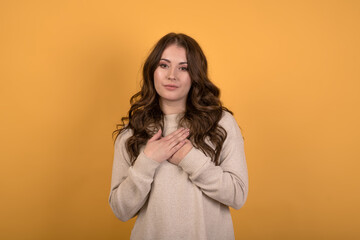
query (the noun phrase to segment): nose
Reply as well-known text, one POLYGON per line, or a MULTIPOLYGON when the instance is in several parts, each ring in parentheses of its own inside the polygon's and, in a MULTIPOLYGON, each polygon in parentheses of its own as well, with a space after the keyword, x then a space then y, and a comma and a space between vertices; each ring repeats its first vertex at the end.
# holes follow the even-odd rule
POLYGON ((168 73, 168 78, 167 76, 168 80, 176 80, 175 75, 175 69, 177 68, 173 67, 170 67, 168 73))

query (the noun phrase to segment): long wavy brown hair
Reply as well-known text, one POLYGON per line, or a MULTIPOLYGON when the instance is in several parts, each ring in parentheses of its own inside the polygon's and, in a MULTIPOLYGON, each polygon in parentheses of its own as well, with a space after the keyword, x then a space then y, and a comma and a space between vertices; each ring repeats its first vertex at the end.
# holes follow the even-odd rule
POLYGON ((120 124, 117 124, 116 129, 113 133, 113 137, 117 138, 121 132, 127 129, 134 131, 125 144, 133 165, 140 152, 140 148, 146 144, 148 140, 160 127, 163 131, 164 121, 164 114, 160 108, 159 97, 154 86, 154 73, 159 64, 163 52, 168 46, 173 44, 185 48, 188 65, 188 70, 191 80, 191 87, 188 93, 186 105, 186 110, 179 122, 179 126, 187 126, 190 130, 190 134, 189 138, 195 147, 199 149, 217 165, 219 165, 219 156, 224 142, 227 136, 226 130, 218 124, 224 110, 233 113, 223 106, 219 98, 220 92, 219 88, 212 83, 208 77, 208 66, 206 58, 198 43, 193 38, 181 33, 169 33, 161 38, 156 44, 149 55, 144 64, 142 73, 143 77, 141 90, 131 97, 130 102, 131 106, 127 116, 122 118, 120 124), (210 140, 212 146, 205 140, 210 140))

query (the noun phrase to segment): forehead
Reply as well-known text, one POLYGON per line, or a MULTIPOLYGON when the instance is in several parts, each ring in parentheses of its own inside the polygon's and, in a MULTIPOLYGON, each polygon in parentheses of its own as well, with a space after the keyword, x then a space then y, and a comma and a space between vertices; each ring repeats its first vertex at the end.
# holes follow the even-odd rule
POLYGON ((165 58, 171 61, 175 61, 182 62, 187 60, 186 56, 186 52, 185 48, 182 47, 174 44, 170 44, 172 45, 167 46, 163 52, 161 58, 165 58))

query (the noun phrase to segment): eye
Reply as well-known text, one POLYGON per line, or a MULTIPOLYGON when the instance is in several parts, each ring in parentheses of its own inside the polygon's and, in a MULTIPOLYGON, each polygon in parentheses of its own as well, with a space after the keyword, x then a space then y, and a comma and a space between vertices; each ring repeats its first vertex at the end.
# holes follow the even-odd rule
POLYGON ((188 71, 188 68, 186 67, 180 67, 179 69, 183 71, 188 71))
POLYGON ((159 66, 162 68, 167 68, 168 66, 168 65, 164 63, 160 63, 159 66))

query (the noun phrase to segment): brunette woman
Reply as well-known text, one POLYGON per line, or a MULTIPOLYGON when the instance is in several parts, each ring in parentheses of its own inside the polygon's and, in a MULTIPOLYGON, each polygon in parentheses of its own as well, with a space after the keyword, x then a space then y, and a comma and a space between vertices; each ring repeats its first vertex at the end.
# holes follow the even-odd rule
POLYGON ((208 78, 206 57, 197 42, 192 38, 184 34, 169 33, 159 40, 146 60, 143 69, 143 79, 141 91, 135 94, 131 99, 131 107, 126 118, 122 118, 122 122, 114 132, 115 144, 111 189, 109 203, 114 213, 120 220, 125 221, 137 216, 131 235, 131 239, 154 239, 158 240, 193 239, 214 239, 219 240, 234 239, 234 232, 229 207, 239 209, 244 205, 248 192, 248 176, 244 150, 244 141, 240 130, 231 112, 223 106, 219 98, 219 90, 208 78))

